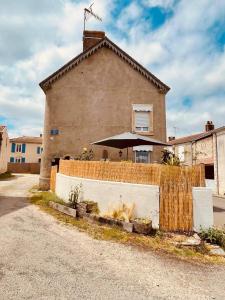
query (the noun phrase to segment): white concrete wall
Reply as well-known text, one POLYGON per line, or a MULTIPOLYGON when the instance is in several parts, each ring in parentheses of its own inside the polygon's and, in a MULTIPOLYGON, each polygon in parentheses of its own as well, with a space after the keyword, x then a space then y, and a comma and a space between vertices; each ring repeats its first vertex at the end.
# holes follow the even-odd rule
POLYGON ((61 198, 66 201, 68 201, 69 194, 72 188, 81 183, 83 187, 81 200, 90 200, 98 202, 98 205, 101 213, 106 212, 114 207, 121 202, 130 204, 135 203, 135 211, 137 217, 144 217, 152 219, 154 229, 159 227, 159 186, 138 184, 125 183, 108 181, 104 181, 75 177, 68 176, 58 173, 57 172, 56 183, 56 194, 61 198))
POLYGON ((193 212, 194 230, 198 232, 199 231, 201 227, 205 229, 206 229, 213 226, 214 222, 213 217, 213 205, 212 190, 211 188, 201 187, 197 187, 193 188, 193 212))
POLYGON ((216 180, 212 179, 205 179, 206 187, 211 188, 214 194, 216 194, 217 193, 216 180))

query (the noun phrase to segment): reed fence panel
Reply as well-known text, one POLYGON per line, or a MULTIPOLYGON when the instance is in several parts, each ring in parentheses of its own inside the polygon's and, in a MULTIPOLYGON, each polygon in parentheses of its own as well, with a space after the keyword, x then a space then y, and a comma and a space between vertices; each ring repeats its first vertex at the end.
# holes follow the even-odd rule
POLYGON ((50 190, 53 192, 55 192, 56 182, 56 176, 58 168, 57 164, 56 166, 52 166, 51 168, 51 172, 50 185, 50 190))

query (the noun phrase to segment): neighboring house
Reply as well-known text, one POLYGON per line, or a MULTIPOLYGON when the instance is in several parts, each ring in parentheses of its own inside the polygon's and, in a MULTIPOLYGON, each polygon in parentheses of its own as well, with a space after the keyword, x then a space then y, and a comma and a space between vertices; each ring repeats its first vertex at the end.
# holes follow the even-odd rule
POLYGON ((19 137, 10 139, 10 144, 8 158, 8 162, 13 163, 40 163, 41 161, 41 155, 43 151, 42 142, 42 137, 23 136, 19 137))
POLYGON ((0 125, 0 174, 5 173, 7 170, 8 151, 9 144, 9 140, 8 136, 7 127, 2 125, 0 125))
MULTIPOLYGON (((46 95, 44 138, 43 142, 44 150, 41 168, 40 185, 41 189, 48 189, 49 185, 51 165, 61 158, 72 158, 81 153, 83 147, 90 149, 90 143, 120 133, 131 131, 155 138, 162 141, 166 141, 166 127, 165 96, 170 88, 162 82, 106 37, 104 32, 85 31, 83 38, 83 52, 39 84, 46 95)), ((128 159, 139 162, 152 162, 160 160, 162 147, 137 147, 129 149, 128 159)), ((122 151, 108 147, 98 146, 92 146, 95 160, 107 159, 114 160, 126 159, 126 150, 122 151)))
POLYGON ((172 137, 169 138, 169 142, 171 150, 179 157, 182 164, 185 165, 193 165, 201 163, 205 165, 205 170, 206 182, 207 186, 211 186, 216 194, 225 194, 225 127, 222 127, 215 129, 212 121, 208 121, 205 126, 205 131, 201 133, 188 136, 176 139, 172 137))

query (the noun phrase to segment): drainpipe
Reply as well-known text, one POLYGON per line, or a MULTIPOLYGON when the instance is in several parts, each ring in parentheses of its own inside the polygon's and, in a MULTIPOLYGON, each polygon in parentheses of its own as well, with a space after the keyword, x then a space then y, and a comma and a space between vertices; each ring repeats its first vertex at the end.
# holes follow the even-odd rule
POLYGON ((217 182, 217 193, 219 196, 219 179, 218 164, 218 154, 217 139, 217 135, 216 133, 214 134, 215 140, 215 145, 216 159, 216 168, 217 182))

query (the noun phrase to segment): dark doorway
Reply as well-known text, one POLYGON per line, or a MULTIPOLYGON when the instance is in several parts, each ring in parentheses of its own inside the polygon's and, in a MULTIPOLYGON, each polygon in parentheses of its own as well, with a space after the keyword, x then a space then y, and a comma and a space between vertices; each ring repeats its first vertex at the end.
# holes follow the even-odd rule
POLYGON ((214 165, 205 165, 205 178, 208 179, 214 179, 214 165))

